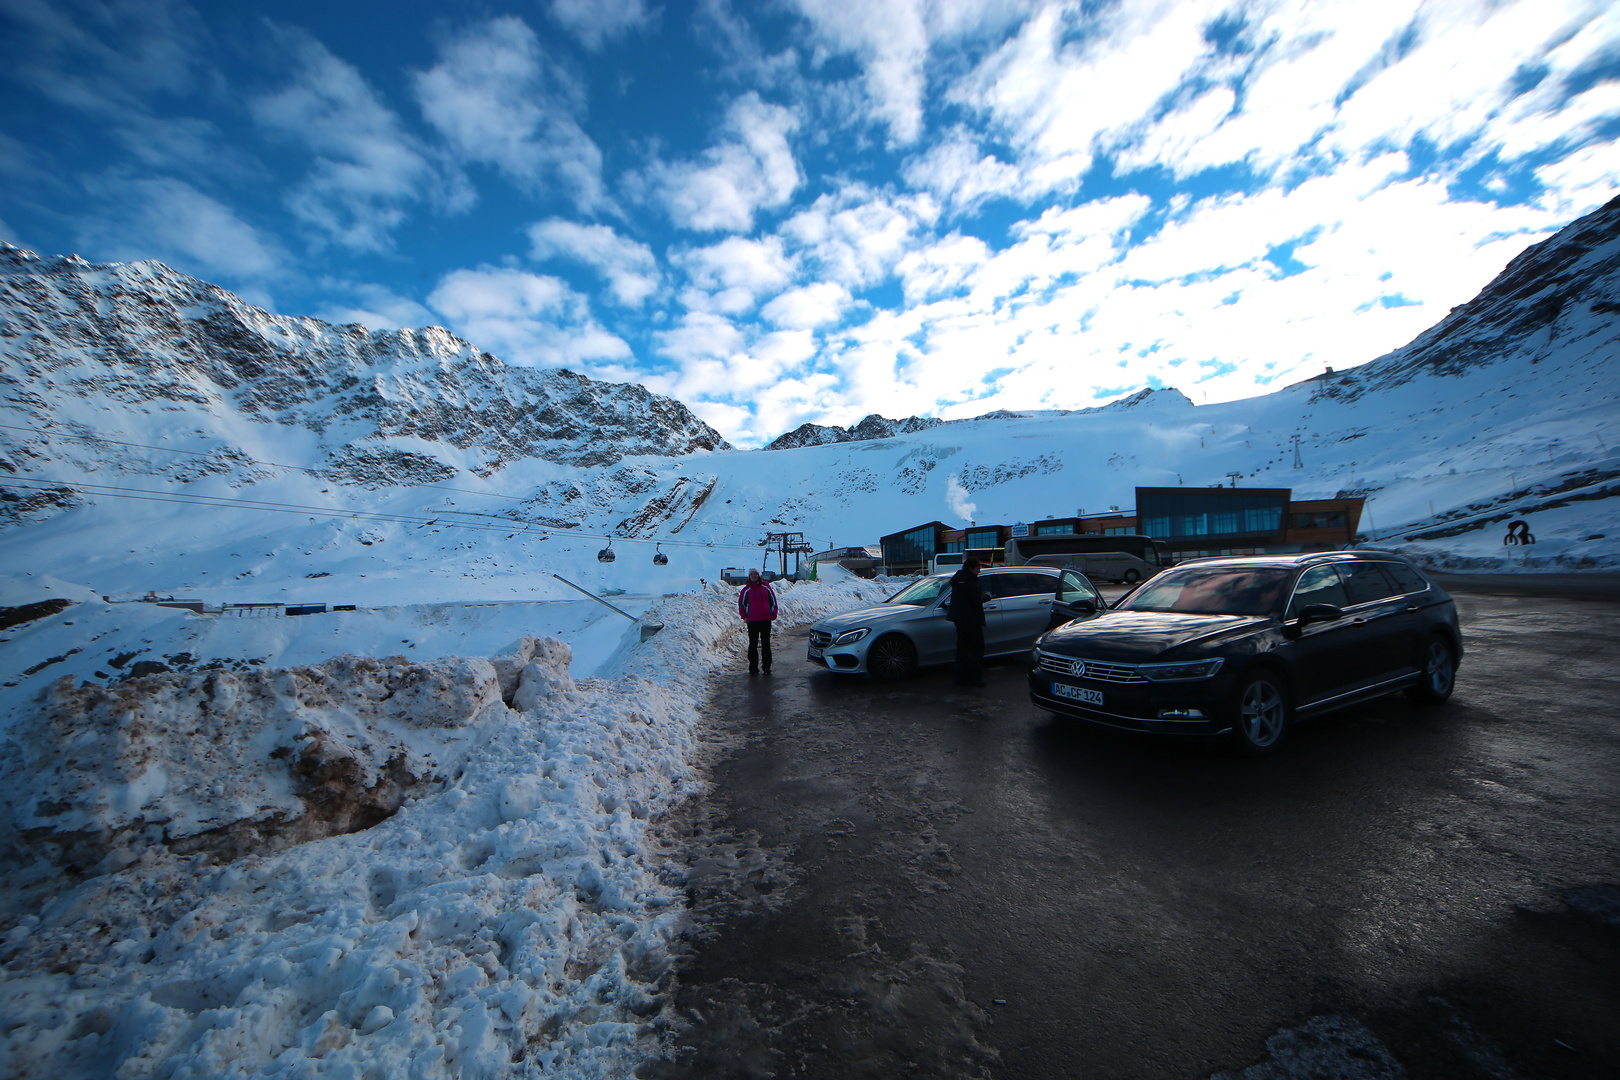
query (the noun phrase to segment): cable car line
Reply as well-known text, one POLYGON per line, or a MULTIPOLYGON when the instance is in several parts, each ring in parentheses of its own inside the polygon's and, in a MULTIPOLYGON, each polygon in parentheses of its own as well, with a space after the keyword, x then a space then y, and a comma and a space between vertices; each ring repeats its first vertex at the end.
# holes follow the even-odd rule
MULTIPOLYGON (((223 446, 207 453, 113 439, 99 435, 74 435, 52 430, 28 426, 0 424, 0 430, 23 431, 64 440, 88 443, 103 443, 202 458, 214 458, 216 452, 229 449, 223 446)), ((528 503, 532 497, 507 495, 499 493, 456 488, 433 484, 410 484, 401 487, 445 491, 528 503)), ((244 461, 252 464, 304 473, 329 482, 335 482, 328 473, 309 467, 267 461, 243 455, 231 460, 244 461)), ((695 526, 721 526, 756 532, 770 532, 769 527, 708 520, 689 523, 695 526)), ((505 520, 496 515, 472 511, 447 511, 470 516, 484 516, 505 520)), ((578 528, 571 525, 543 526, 559 530, 578 528)), ((592 536, 584 533, 571 533, 573 535, 592 536)), ((683 542, 671 540, 672 545, 683 542)), ((700 544, 688 546, 713 546, 700 544)))
MULTIPOLYGON (((91 443, 104 443, 203 458, 214 458, 216 451, 200 452, 168 447, 160 447, 114 439, 98 435, 87 436, 67 434, 51 430, 24 426, 0 424, 0 429, 31 432, 64 440, 91 443)), ((308 467, 266 461, 249 457, 245 455, 231 460, 244 461, 252 464, 301 472, 331 482, 331 476, 321 470, 308 467)), ((411 486, 518 501, 523 501, 523 497, 429 484, 420 484, 411 486)), ((218 447, 217 451, 224 451, 230 448, 218 447)))
POLYGON ((714 551, 750 546, 743 544, 728 545, 685 540, 629 537, 561 529, 534 522, 506 519, 503 525, 495 514, 489 524, 443 520, 444 511, 434 511, 434 516, 392 513, 207 495, 193 492, 179 492, 117 487, 86 482, 26 476, 7 476, 0 482, 13 485, 29 485, 29 489, 43 491, 67 489, 93 498, 115 498, 180 505, 254 510, 340 519, 359 519, 424 528, 430 526, 488 532, 520 534, 545 540, 553 533, 573 537, 630 543, 670 543, 674 546, 714 551))

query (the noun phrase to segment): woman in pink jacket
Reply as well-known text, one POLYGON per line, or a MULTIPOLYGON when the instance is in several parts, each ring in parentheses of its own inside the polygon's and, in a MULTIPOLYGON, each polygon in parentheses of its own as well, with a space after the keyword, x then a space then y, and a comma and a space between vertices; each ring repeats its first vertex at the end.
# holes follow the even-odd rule
POLYGON ((748 655, 750 675, 758 675, 762 665, 765 673, 770 674, 772 661, 770 634, 772 621, 778 616, 778 606, 774 591, 762 578, 758 569, 751 569, 748 575, 748 580, 739 593, 739 615, 747 624, 749 636, 748 655))

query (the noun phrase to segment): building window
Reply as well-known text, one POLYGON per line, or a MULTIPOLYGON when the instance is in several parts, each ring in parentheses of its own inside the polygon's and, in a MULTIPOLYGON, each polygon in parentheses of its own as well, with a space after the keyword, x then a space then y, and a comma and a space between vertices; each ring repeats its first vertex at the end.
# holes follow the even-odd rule
POLYGON ((1324 528, 1346 528, 1346 519, 1343 511, 1319 511, 1306 513, 1296 513, 1292 515, 1292 528, 1297 529, 1324 528))
POLYGON ((971 549, 992 549, 998 546, 999 532, 994 529, 970 531, 966 535, 966 548, 971 549))
POLYGON ((963 541, 948 541, 945 546, 946 553, 961 553, 965 550, 963 541))
POLYGON ((1036 528, 1036 535, 1055 535, 1066 534, 1072 531, 1068 526, 1058 525, 1043 525, 1036 528))
POLYGON ((921 565, 931 559, 936 552, 936 534, 933 526, 911 531, 883 542, 882 547, 884 563, 894 566, 921 565))
POLYGON ((1271 532, 1276 531, 1281 527, 1280 523, 1282 511, 1280 507, 1270 506, 1266 507, 1252 507, 1244 510, 1245 532, 1271 532))
POLYGON ((1134 535, 1134 529, 1127 527, 1120 527, 1118 528, 1108 528, 1103 530, 1104 535, 1116 536, 1117 535, 1134 535))
POLYGON ((1179 546, 1190 546, 1196 542, 1201 549, 1230 545, 1234 540, 1251 542, 1263 536, 1279 538, 1283 528, 1287 497, 1283 491, 1268 492, 1240 489, 1169 489, 1138 489, 1138 511, 1143 533, 1179 546))

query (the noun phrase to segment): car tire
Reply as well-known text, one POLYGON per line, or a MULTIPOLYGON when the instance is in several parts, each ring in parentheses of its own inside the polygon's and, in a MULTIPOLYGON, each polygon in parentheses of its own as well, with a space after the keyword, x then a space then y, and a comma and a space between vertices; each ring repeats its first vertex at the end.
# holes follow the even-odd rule
POLYGON ((1442 704, 1451 696, 1455 683, 1456 660, 1452 646, 1443 636, 1437 634, 1431 637, 1424 653, 1421 681, 1406 692, 1413 701, 1428 704, 1442 704))
POLYGON ((1122 581, 1128 585, 1135 585, 1140 579, 1139 573, 1133 569, 1129 569, 1125 571, 1122 581))
POLYGON ((911 675, 917 669, 917 652, 911 641, 901 634, 889 634, 881 637, 871 645, 866 658, 867 671, 876 681, 887 682, 899 681, 911 675))
POLYGON ((1271 673, 1262 671, 1251 674, 1241 681, 1231 701, 1232 737, 1238 751, 1246 756, 1263 757, 1275 752, 1284 740, 1292 721, 1292 711, 1287 692, 1279 678, 1271 673))

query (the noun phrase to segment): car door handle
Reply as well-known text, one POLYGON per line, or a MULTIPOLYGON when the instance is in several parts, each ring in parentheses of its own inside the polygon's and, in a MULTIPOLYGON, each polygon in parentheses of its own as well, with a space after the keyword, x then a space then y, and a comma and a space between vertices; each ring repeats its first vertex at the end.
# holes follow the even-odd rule
POLYGON ((1038 600, 1038 604, 1043 605, 1051 605, 1053 602, 1053 600, 1049 598, 1045 599, 1038 600))
POLYGON ((994 610, 998 610, 998 606, 994 604, 983 604, 983 610, 988 611, 994 610))

